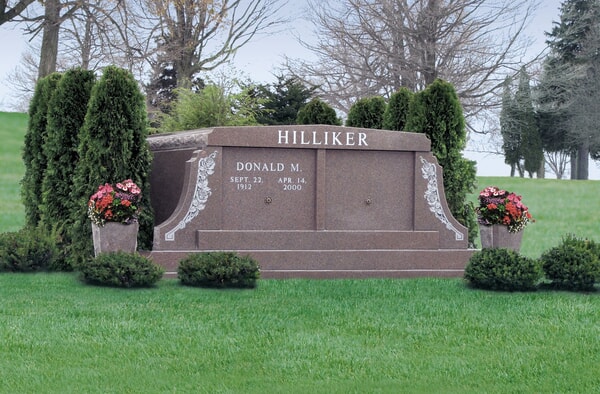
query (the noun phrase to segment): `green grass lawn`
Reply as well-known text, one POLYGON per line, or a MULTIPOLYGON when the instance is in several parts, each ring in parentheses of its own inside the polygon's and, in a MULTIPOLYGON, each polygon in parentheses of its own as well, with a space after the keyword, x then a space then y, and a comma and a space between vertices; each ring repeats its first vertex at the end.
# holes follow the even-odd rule
POLYGON ((176 280, 165 280, 155 289, 129 290, 85 286, 69 274, 0 274, 0 391, 4 393, 173 393, 177 392, 236 393, 362 393, 385 392, 502 393, 599 392, 600 376, 596 370, 600 360, 600 298, 596 295, 559 292, 499 293, 470 290, 457 279, 363 280, 265 280, 254 290, 211 290, 180 287, 176 280))
MULTIPOLYGON (((0 393, 388 393, 527 393, 600 392, 600 324, 600 294, 541 291, 533 293, 509 293, 478 291, 467 288, 461 279, 261 280, 255 290, 210 290, 181 287, 176 280, 162 280, 156 288, 132 290, 85 286, 72 274, 0 274, 0 393)), ((509 178, 478 178, 480 189, 492 184, 521 194, 537 221, 525 229, 522 253, 534 257, 557 243, 567 232, 599 240, 596 213, 600 211, 600 200, 596 197, 597 181, 565 181, 509 178)), ((0 231, 18 230, 25 221, 18 188, 23 172, 20 154, 26 122, 25 115, 0 113, 1 160, 0 231)))

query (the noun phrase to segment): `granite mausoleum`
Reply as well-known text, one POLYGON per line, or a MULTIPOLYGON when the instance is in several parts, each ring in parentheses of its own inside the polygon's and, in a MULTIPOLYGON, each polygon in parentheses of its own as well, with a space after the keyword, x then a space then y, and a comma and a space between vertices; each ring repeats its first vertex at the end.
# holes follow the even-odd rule
POLYGON ((445 201, 442 172, 430 150, 430 142, 424 134, 318 125, 288 126, 223 127, 149 136, 149 142, 155 157, 151 177, 151 196, 156 218, 152 258, 172 273, 176 272, 178 261, 189 254, 207 251, 234 251, 254 257, 260 264, 262 278, 308 277, 313 278, 445 276, 461 276, 473 250, 468 249, 467 229, 453 218, 445 201))

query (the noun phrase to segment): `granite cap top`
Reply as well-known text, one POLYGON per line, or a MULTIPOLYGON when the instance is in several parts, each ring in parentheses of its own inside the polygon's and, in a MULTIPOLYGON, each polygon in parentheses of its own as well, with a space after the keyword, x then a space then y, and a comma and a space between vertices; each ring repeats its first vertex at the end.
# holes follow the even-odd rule
POLYGON ((425 134, 406 132, 338 126, 322 125, 283 125, 281 126, 257 126, 221 127, 198 129, 165 134, 155 134, 147 137, 151 150, 202 149, 208 146, 263 147, 309 149, 346 149, 369 150, 416 151, 430 152, 430 141, 425 134))

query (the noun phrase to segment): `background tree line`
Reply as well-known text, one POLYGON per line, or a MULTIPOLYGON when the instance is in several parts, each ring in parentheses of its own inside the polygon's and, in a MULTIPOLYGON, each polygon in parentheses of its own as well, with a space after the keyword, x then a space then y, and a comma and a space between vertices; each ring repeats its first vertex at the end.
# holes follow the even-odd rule
MULTIPOLYGON (((421 90, 438 78, 448 81, 455 87, 464 109, 468 128, 477 131, 474 120, 490 115, 485 112, 500 105, 496 93, 501 87, 505 72, 513 68, 528 48, 522 31, 532 16, 537 2, 526 0, 462 0, 447 2, 436 0, 377 0, 307 1, 307 17, 314 25, 316 43, 306 42, 307 48, 318 57, 314 62, 289 58, 285 65, 286 73, 302 82, 340 113, 345 115, 356 99, 380 95, 387 99, 402 86, 414 92, 421 90)), ((73 66, 96 70, 111 63, 131 71, 144 86, 150 110, 161 110, 163 101, 172 101, 172 90, 183 86, 192 87, 205 77, 206 72, 217 70, 231 60, 237 50, 259 34, 273 34, 288 21, 282 12, 283 0, 132 0, 127 2, 110 0, 90 1, 49 0, 42 3, 26 0, 4 3, 3 20, 24 23, 31 34, 41 36, 37 79, 55 70, 65 70, 73 66)))
POLYGON ((515 174, 544 177, 546 165, 560 179, 565 176, 569 163, 571 179, 589 179, 589 158, 596 160, 600 157, 600 115, 599 111, 600 87, 600 76, 597 72, 600 62, 600 0, 568 0, 562 3, 560 10, 560 19, 547 34, 549 51, 543 60, 541 74, 535 82, 523 66, 515 76, 506 78, 502 98, 502 108, 500 120, 505 162, 511 166, 511 176, 515 174))
POLYGON ((182 102, 221 100, 219 106, 206 106, 208 112, 231 106, 233 113, 211 115, 213 121, 239 124, 275 122, 292 117, 274 113, 274 106, 288 106, 276 97, 278 88, 288 79, 336 110, 338 115, 351 117, 350 108, 362 98, 377 96, 389 101, 393 93, 404 87, 413 93, 421 91, 439 78, 453 84, 462 106, 468 131, 472 133, 501 133, 505 155, 515 174, 544 176, 544 164, 539 164, 541 144, 547 166, 559 176, 564 174, 567 162, 571 162, 571 178, 587 179, 587 157, 598 157, 597 104, 598 1, 566 0, 561 7, 561 18, 548 35, 549 54, 544 56, 542 74, 527 90, 523 82, 531 64, 521 64, 528 47, 524 29, 536 11, 537 1, 457 0, 449 3, 436 0, 376 0, 308 1, 308 17, 312 24, 316 40, 303 42, 317 60, 287 58, 282 79, 269 86, 250 83, 214 83, 206 74, 220 69, 235 56, 236 51, 258 35, 272 33, 285 26, 282 0, 180 0, 84 1, 50 0, 43 2, 22 0, 0 3, 0 23, 21 23, 40 45, 39 52, 29 58, 31 80, 35 80, 55 70, 66 70, 74 66, 97 71, 111 63, 130 71, 144 89, 150 118, 158 131, 162 127, 179 127, 189 121, 180 115, 182 102), (537 128, 539 135, 528 132, 537 128))

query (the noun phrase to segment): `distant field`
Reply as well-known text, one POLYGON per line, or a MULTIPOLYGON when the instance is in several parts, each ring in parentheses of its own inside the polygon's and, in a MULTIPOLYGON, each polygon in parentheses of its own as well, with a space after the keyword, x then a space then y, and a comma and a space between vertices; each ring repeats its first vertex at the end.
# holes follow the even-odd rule
POLYGON ((17 230, 24 225, 24 211, 20 195, 20 182, 24 173, 24 167, 22 159, 22 151, 24 136, 27 126, 27 118, 26 114, 18 113, 10 113, 0 112, 0 214, 0 232, 17 230))
MULTIPOLYGON (((598 195, 600 181, 581 181, 546 179, 536 179, 501 177, 479 177, 478 188, 470 198, 476 204, 478 191, 486 186, 495 185, 522 195, 524 203, 529 206, 536 222, 529 225, 525 230, 521 252, 529 257, 537 257, 544 251, 560 242, 563 236, 570 233, 582 237, 600 240, 600 228, 598 224, 600 208, 600 199, 598 195)), ((0 156, 2 164, 0 168, 0 232, 13 231, 22 227, 24 223, 24 212, 20 197, 19 183, 23 176, 24 168, 21 157, 23 139, 27 124, 27 114, 13 113, 0 113, 0 156)))
POLYGON ((512 191, 523 196, 523 201, 529 208, 536 222, 527 226, 523 236, 522 253, 531 257, 539 257, 543 251, 558 244, 567 233, 600 241, 600 227, 598 223, 600 216, 600 199, 598 193, 600 186, 600 181, 588 181, 499 177, 479 177, 477 192, 470 198, 476 203, 478 191, 484 188, 493 185, 512 191))

